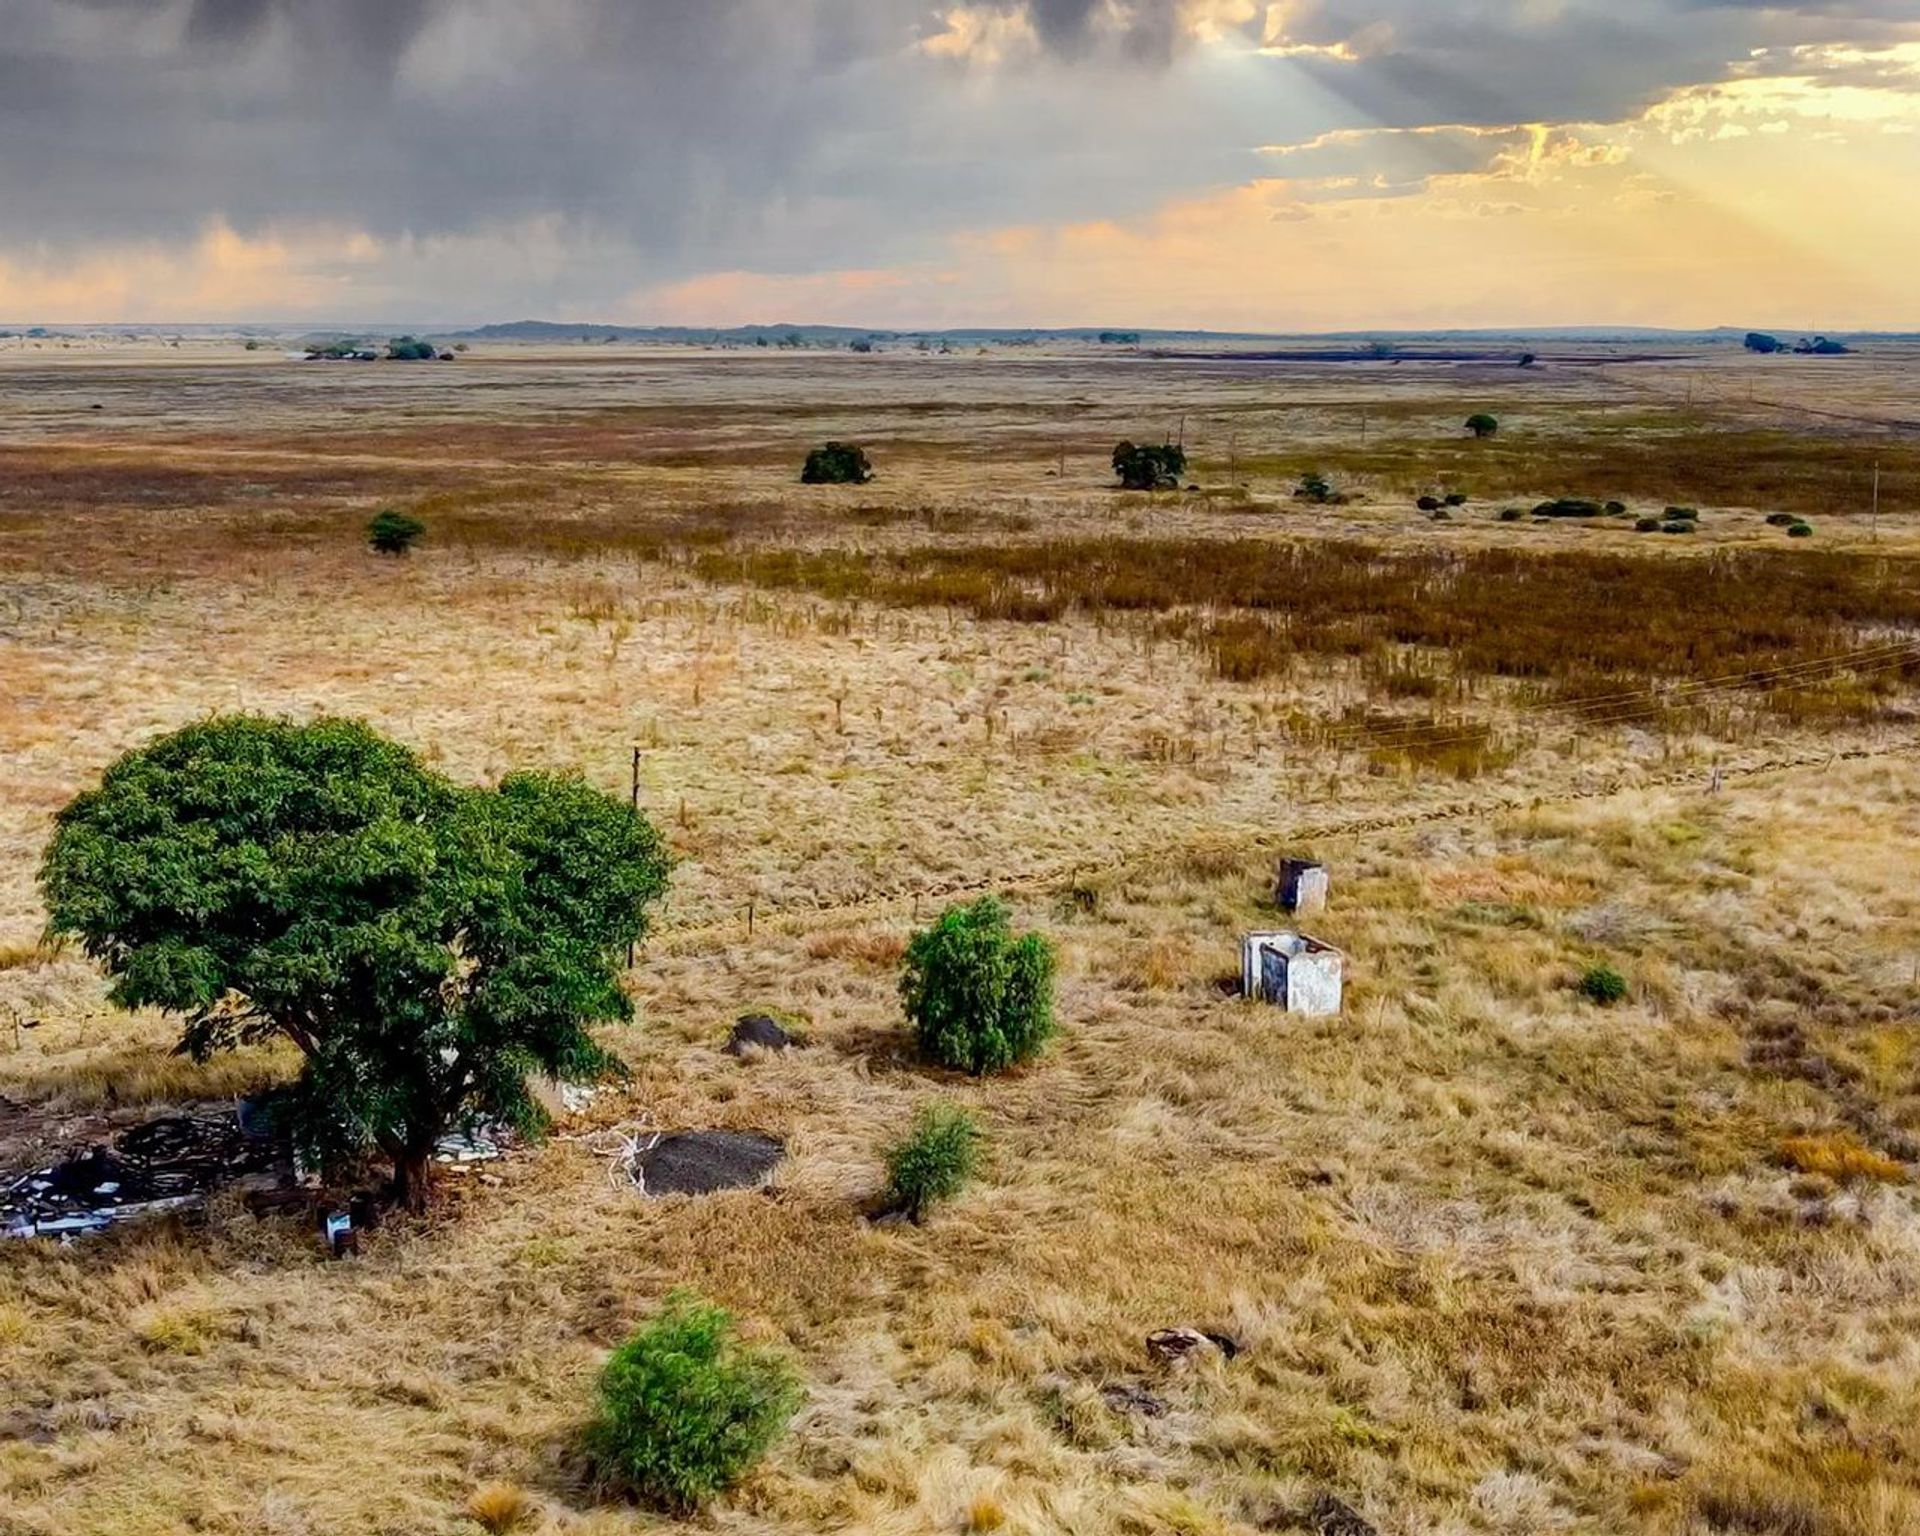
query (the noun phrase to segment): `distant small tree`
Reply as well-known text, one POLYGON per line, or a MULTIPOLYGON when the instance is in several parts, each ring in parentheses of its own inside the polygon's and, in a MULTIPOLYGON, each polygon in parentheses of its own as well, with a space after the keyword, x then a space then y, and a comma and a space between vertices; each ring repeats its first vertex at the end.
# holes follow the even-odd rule
POLYGON ((1186 468, 1187 459, 1182 447, 1174 444, 1138 445, 1124 439, 1112 451, 1111 464, 1124 489, 1139 491, 1177 488, 1186 468))
POLYGON ((387 353, 389 360, 434 360, 437 355, 436 347, 429 341, 408 335, 389 339, 387 353))
POLYGON ((949 1103, 933 1103, 918 1111, 908 1135, 887 1150, 888 1194, 893 1207, 918 1225, 934 1205, 956 1197, 972 1178, 977 1168, 981 1134, 976 1120, 963 1108, 949 1103))
POLYGON ((1530 368, 1536 363, 1537 357, 1535 353, 1529 351, 1521 354, 1518 360, 1518 366, 1522 368, 1530 368))
POLYGON ((628 1337, 608 1359, 598 1382, 598 1410, 587 1436, 589 1449, 604 1470, 652 1503, 683 1516, 734 1483, 760 1459, 784 1431, 803 1398, 798 1376, 784 1355, 739 1342, 731 1314, 686 1290, 671 1291, 660 1314, 628 1337))
POLYGON ((870 339, 862 337, 849 341, 849 350, 856 353, 869 354, 874 351, 874 344, 870 339))
POLYGON ((404 556, 425 533, 425 524, 418 519, 394 509, 383 509, 374 516, 367 525, 366 533, 370 546, 378 553, 394 556, 404 556))
POLYGON ((1317 469, 1303 475, 1293 493, 1294 499, 1316 504, 1342 504, 1348 500, 1347 495, 1336 490, 1329 479, 1317 469))
POLYGON ((907 1017, 915 1024, 921 1049, 938 1064, 975 1075, 998 1071, 1035 1056, 1054 1032, 1053 1001, 1054 953, 1046 939, 1037 933, 1013 935, 1006 906, 993 896, 949 908, 929 927, 912 936, 899 985, 907 1017))
POLYGON ((624 800, 573 778, 515 772, 492 789, 458 787, 361 722, 224 716, 189 726, 123 756, 58 814, 39 879, 52 931, 76 936, 112 978, 111 1001, 126 1009, 153 1007, 185 1017, 177 1051, 195 1058, 280 1037, 298 1048, 304 1063, 287 1109, 289 1129, 309 1152, 329 1162, 377 1149, 392 1161, 396 1198, 415 1210, 425 1204, 432 1149, 449 1128, 482 1115, 536 1129, 542 1118, 525 1085, 529 1070, 579 1077, 618 1067, 590 1036, 589 1026, 632 1016, 622 979, 623 948, 646 930, 646 908, 664 892, 670 862, 658 832, 624 800))
POLYGON ((1760 354, 1771 354, 1783 351, 1783 344, 1777 336, 1750 330, 1745 336, 1743 344, 1746 350, 1760 354))
POLYGON ((1465 423, 1466 429, 1477 438, 1487 438, 1496 434, 1499 426, 1498 419, 1489 413, 1479 412, 1470 416, 1465 423))
POLYGON ((801 481, 807 484, 863 484, 872 478, 872 466, 865 452, 856 445, 837 442, 829 442, 809 452, 803 467, 801 481))

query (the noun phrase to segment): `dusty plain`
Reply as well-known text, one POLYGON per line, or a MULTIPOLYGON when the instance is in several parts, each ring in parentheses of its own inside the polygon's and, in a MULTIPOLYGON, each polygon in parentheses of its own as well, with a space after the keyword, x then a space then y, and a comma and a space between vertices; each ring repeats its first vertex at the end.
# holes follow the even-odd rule
POLYGON ((800 1361, 809 1402, 766 1466, 698 1523, 725 1532, 1305 1532, 1331 1495, 1389 1535, 1649 1532, 1662 1536, 1896 1536, 1920 1527, 1920 742, 1920 350, 1886 343, 1845 359, 1542 346, 1539 363, 1285 362, 1003 348, 949 355, 478 346, 450 364, 315 365, 205 341, 0 352, 0 1174, 168 1106, 232 1096, 291 1068, 277 1052, 185 1063, 165 1018, 114 1014, 84 959, 44 939, 34 875, 55 811, 124 749, 217 710, 362 715, 463 780, 552 765, 640 795, 679 858, 671 898, 631 977, 641 1020, 612 1039, 634 1075, 547 1141, 446 1187, 430 1219, 384 1226, 357 1261, 328 1263, 308 1229, 219 1201, 200 1219, 0 1252, 0 1533, 476 1533, 475 1490, 517 1486, 529 1533, 668 1528, 597 1490, 576 1446, 598 1360, 677 1283, 699 1286, 800 1361), (906 935, 947 898, 997 889, 1062 949, 1061 1041, 1037 1067, 985 1083, 945 1078, 913 1059, 894 988, 906 935), (1306 1023, 1234 998, 1239 932, 1275 924, 1265 882, 1281 850, 1327 858, 1335 897, 1316 930, 1350 956, 1345 1013, 1306 1023), (611 1185, 583 1134, 642 1114, 663 1125, 770 1130, 792 1149, 770 1192, 649 1201, 611 1185), (967 1102, 991 1133, 987 1177, 922 1229, 870 1226, 882 1145, 933 1095, 967 1102), (1193 490, 1133 496, 1112 489, 1113 441, 1181 436, 1193 490), (1183 1375, 1149 1365, 1143 1335, 1185 1322, 1234 1333, 1245 1354, 1183 1375), (803 1022, 808 1049, 746 1064, 718 1052, 735 1015, 756 1007, 803 1022), (832 437, 863 442, 879 474, 860 488, 800 487, 805 449, 832 437), (405 560, 371 555, 360 529, 384 505, 416 512, 429 534, 405 560), (1537 501, 1617 498, 1625 516, 1535 520, 1537 501), (1600 1009, 1574 988, 1600 962, 1629 978, 1628 999, 1600 1009), (1636 532, 1672 505, 1698 509, 1696 533, 1636 532), (1296 498, 1312 470, 1348 499, 1296 498), (1416 495, 1468 495, 1437 522, 1416 495))

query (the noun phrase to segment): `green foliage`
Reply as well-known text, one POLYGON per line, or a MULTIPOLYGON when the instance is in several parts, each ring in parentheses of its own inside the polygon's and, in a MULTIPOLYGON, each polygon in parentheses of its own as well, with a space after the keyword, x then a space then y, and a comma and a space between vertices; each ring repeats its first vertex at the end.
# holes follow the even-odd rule
POLYGON ((964 1108, 944 1102, 925 1106, 917 1113, 909 1134, 889 1148, 886 1156, 889 1200, 917 1224, 934 1205, 955 1197, 971 1180, 977 1168, 981 1134, 976 1121, 964 1108))
POLYGON ((1180 477, 1185 471, 1187 461, 1183 448, 1174 444, 1140 445, 1124 440, 1115 446, 1111 458, 1112 469, 1119 476, 1123 489, 1134 490, 1177 489, 1180 477))
POLYGON ((1771 354, 1783 351, 1783 343, 1776 337, 1766 333, 1750 332, 1745 335, 1743 345, 1747 350, 1762 354, 1771 354))
POLYGON ((1643 516, 1635 521, 1636 531, 1643 533, 1658 531, 1662 526, 1660 518, 1649 516, 1643 516))
POLYGON ((591 1024, 631 1017, 619 961, 665 887, 670 862, 657 831, 624 801, 574 778, 516 772, 492 790, 458 787, 360 722, 327 718, 309 724, 236 715, 192 725, 125 755, 61 811, 39 876, 52 930, 76 936, 112 978, 111 1000, 123 1008, 154 1007, 185 1016, 179 1050, 198 1058, 281 1035, 305 1057, 292 1109, 293 1132, 316 1155, 339 1157, 377 1148, 393 1161, 399 1195, 419 1205, 428 1153, 448 1127, 481 1114, 536 1128, 541 1119, 524 1086, 529 1069, 574 1077, 616 1066, 587 1033, 591 1024))
POLYGON ((1659 527, 1661 532, 1669 534, 1689 534, 1697 531, 1697 522, 1690 519, 1668 519, 1660 522, 1659 527))
POLYGON ((1053 1005, 1054 956, 1051 945, 1038 933, 1012 934, 1007 907, 995 897, 985 897, 971 904, 951 906, 931 926, 914 935, 908 947, 900 986, 906 1013, 916 1026, 920 1047, 934 1062, 975 1075, 1001 1070, 1035 1056, 1054 1032, 1053 1005))
POLYGON ((437 356, 436 348, 431 342, 408 335, 391 338, 388 343, 387 355, 390 360, 434 360, 437 356))
POLYGON ((1616 500, 1609 500, 1604 505, 1603 509, 1606 515, 1613 516, 1621 516, 1626 514, 1628 509, 1623 502, 1616 500))
POLYGON ((1765 521, 1769 526, 1787 527, 1801 520, 1797 514, 1785 512, 1775 512, 1765 517, 1765 521))
POLYGON ((1690 507, 1669 505, 1664 510, 1664 517, 1668 520, 1693 521, 1697 522, 1700 518, 1697 509, 1690 507))
POLYGON ((803 1398, 798 1378, 791 1364, 779 1354, 738 1342, 731 1314, 683 1289, 670 1293, 659 1316, 637 1330, 613 1352, 598 1380, 598 1411, 588 1433, 589 1449, 606 1472, 658 1506, 683 1515, 733 1484, 759 1460, 784 1431, 803 1398))
POLYGON ((381 510, 368 523, 366 531, 370 546, 378 553, 397 556, 407 554, 425 531, 425 523, 411 516, 391 508, 381 510))
POLYGON ((1796 521, 1789 524, 1786 531, 1788 536, 1792 538, 1799 538, 1812 537, 1814 530, 1812 525, 1804 521, 1796 521))
POLYGON ((1499 425, 1497 418, 1487 412, 1477 412, 1469 417, 1464 426, 1477 438, 1490 438, 1497 433, 1499 425))
POLYGON ((831 441, 810 451, 803 466, 801 481, 807 484, 864 484, 872 478, 872 465, 862 448, 852 444, 831 441))
POLYGON ((1303 475, 1293 493, 1294 498, 1316 504, 1343 504, 1349 499, 1346 495, 1336 490, 1325 475, 1316 470, 1303 475))
POLYGON ((1598 1005, 1608 1006, 1625 999, 1629 984, 1620 972, 1609 965, 1601 964, 1589 968, 1582 976, 1578 984, 1578 990, 1582 996, 1598 1005))
POLYGON ((1498 513, 1498 520, 1502 522, 1517 522, 1523 520, 1527 515, 1524 510, 1518 507, 1505 507, 1498 513))
POLYGON ((1562 497, 1538 504, 1533 510, 1533 516, 1547 518, 1596 518, 1606 514, 1606 508, 1599 503, 1590 500, 1562 497))

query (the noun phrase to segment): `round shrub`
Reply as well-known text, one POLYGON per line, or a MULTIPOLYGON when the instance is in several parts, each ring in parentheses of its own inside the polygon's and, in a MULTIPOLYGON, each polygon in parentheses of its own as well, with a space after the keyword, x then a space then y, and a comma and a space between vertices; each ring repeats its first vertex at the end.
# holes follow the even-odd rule
POLYGON ((1449 507, 1458 507, 1466 505, 1469 499, 1467 493, 1457 492, 1448 492, 1444 498, 1444 504, 1449 507))
POLYGON ((1419 510, 1430 513, 1439 510, 1443 505, 1442 499, 1428 493, 1417 498, 1416 505, 1419 510))
POLYGON ((1797 521, 1787 525, 1787 535, 1792 538, 1800 538, 1811 537, 1814 531, 1813 526, 1804 521, 1797 521))
POLYGON ((1517 507, 1505 507, 1498 513, 1498 520, 1504 522, 1517 522, 1523 520, 1527 515, 1524 509, 1517 507))
POLYGON ((919 1110, 907 1135, 889 1148, 886 1155, 889 1203, 918 1225, 933 1206, 956 1196, 971 1180, 977 1168, 981 1135, 977 1122, 964 1108, 948 1103, 933 1103, 919 1110))
POLYGON ((1124 439, 1113 450, 1110 462, 1124 489, 1147 491, 1178 488, 1186 467, 1186 456, 1182 447, 1176 444, 1138 445, 1124 439))
POLYGON ((915 1026, 921 1050, 936 1063, 977 1076, 1002 1069, 1035 1056, 1054 1032, 1053 1005, 1054 956, 1051 945, 1038 933, 1012 934, 1007 907, 993 896, 949 908, 929 927, 914 935, 907 950, 900 988, 906 1013, 915 1026))
POLYGON ((424 522, 393 509, 383 509, 375 515, 367 525, 366 533, 370 546, 381 554, 398 556, 407 554, 425 531, 424 522))
POLYGON ((629 1336, 607 1361, 598 1382, 598 1411, 588 1433, 589 1447, 602 1470, 652 1503, 685 1514, 738 1480, 780 1436, 802 1400, 798 1379, 791 1365, 781 1355, 738 1342, 731 1314, 686 1290, 670 1292, 660 1314, 629 1336))
POLYGON ((1668 534, 1690 534, 1697 531, 1697 524, 1691 520, 1678 519, 1664 521, 1659 524, 1659 531, 1668 534))
POLYGON ((1663 513, 1667 520, 1677 520, 1698 521, 1699 515, 1697 509, 1691 507, 1675 506, 1668 506, 1663 513))
POLYGON ((1491 413, 1479 412, 1470 416, 1465 423, 1466 429, 1477 438, 1491 437, 1498 431, 1499 422, 1491 413))
POLYGON ((1784 512, 1775 512, 1766 517, 1765 521, 1769 526, 1787 527, 1801 520, 1796 514, 1784 512))
POLYGON ((1634 524, 1636 531, 1643 533, 1658 531, 1662 525, 1660 519, 1650 516, 1638 518, 1634 524))
POLYGON ((1611 966, 1603 964, 1589 968, 1582 976, 1578 984, 1578 990, 1583 997, 1601 1006, 1609 1006, 1624 999, 1627 995, 1628 985, 1624 976, 1611 966))
POLYGON ((1604 505, 1604 511, 1607 515, 1614 516, 1624 515, 1628 509, 1623 502, 1616 500, 1609 500, 1604 505))
POLYGON ((863 484, 872 478, 872 467, 867 455, 856 445, 833 441, 810 451, 803 467, 801 481, 807 484, 863 484))

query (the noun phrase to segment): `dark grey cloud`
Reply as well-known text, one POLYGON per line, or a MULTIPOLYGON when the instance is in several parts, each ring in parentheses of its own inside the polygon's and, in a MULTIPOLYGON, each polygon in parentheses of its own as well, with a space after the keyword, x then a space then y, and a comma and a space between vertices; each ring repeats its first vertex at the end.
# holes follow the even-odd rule
MULTIPOLYGON (((1781 65, 1751 50, 1920 38, 1913 0, 1564 0, 1318 0, 1289 8, 1289 42, 1345 52, 1222 61, 1183 32, 1182 0, 978 0, 974 8, 1025 15, 1038 51, 987 67, 927 51, 957 0, 0 0, 0 259, 128 241, 189 239, 218 217, 245 234, 323 222, 414 243, 540 225, 581 258, 541 279, 582 302, 716 268, 795 271, 884 265, 936 253, 953 230, 1142 212, 1165 200, 1273 172, 1256 148, 1351 128, 1621 119, 1678 86, 1781 65)), ((1416 144, 1444 172, 1472 152, 1471 140, 1416 144)), ((1265 7, 1241 26, 1248 47, 1261 39, 1265 7)))

